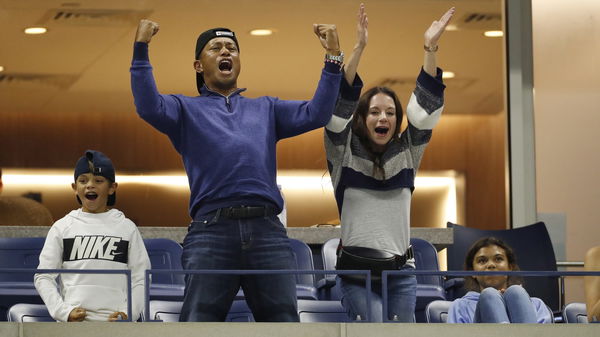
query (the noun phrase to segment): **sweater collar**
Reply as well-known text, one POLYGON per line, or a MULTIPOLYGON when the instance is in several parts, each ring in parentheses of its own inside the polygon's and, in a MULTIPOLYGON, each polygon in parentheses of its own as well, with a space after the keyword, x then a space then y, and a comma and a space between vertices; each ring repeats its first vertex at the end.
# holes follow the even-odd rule
POLYGON ((201 89, 201 96, 209 96, 214 95, 229 98, 233 96, 239 95, 243 92, 246 91, 246 88, 239 88, 237 89, 229 95, 227 96, 221 94, 215 91, 210 90, 206 85, 207 84, 204 84, 201 89))

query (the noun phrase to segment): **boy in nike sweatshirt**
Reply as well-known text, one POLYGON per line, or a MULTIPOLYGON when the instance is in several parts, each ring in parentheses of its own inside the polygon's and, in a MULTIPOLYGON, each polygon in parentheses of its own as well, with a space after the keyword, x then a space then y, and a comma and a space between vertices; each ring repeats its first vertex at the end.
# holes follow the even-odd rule
MULTIPOLYGON (((150 261, 141 236, 135 224, 123 215, 122 211, 107 208, 114 205, 116 198, 115 170, 110 159, 100 152, 88 150, 77 162, 74 175, 75 181, 72 186, 78 201, 82 207, 72 211, 60 220, 56 221, 49 231, 41 253, 38 269, 130 269, 132 285, 132 321, 137 320, 141 315, 144 305, 144 282, 145 270, 150 268, 150 261)), ((115 274, 66 274, 36 274, 34 280, 36 288, 46 305, 51 316, 58 321, 114 321, 127 318, 127 288, 125 275, 115 274), (60 284, 60 293, 57 287, 57 276, 60 284)))

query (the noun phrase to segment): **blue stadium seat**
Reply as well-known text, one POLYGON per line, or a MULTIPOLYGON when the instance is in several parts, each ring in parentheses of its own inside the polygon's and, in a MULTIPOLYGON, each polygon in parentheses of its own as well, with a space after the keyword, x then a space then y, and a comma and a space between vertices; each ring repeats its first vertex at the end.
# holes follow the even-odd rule
MULTIPOLYGON (((295 269, 302 270, 314 270, 314 264, 312 252, 309 246, 302 241, 290 238, 290 244, 296 263, 295 269)), ((296 274, 297 286, 297 297, 300 299, 318 299, 317 292, 315 285, 315 274, 296 274)))
MULTIPOLYGON (((155 238, 153 239, 144 239, 144 243, 150 259, 152 269, 163 270, 182 270, 181 258, 183 249, 180 244, 173 240, 164 238, 155 238)), ((152 281, 150 289, 150 299, 178 301, 183 299, 185 283, 183 274, 169 274, 157 273, 152 275, 152 281)))
POLYGON ((564 323, 588 323, 586 307, 586 303, 569 303, 564 307, 562 315, 564 323))
MULTIPOLYGON (((435 300, 446 300, 445 294, 444 281, 440 275, 417 275, 417 301, 415 309, 415 316, 416 322, 426 322, 426 308, 429 303, 435 300)), ((437 251, 431 243, 425 240, 418 238, 411 238, 410 242, 412 246, 415 257, 415 270, 428 270, 439 271, 439 266, 437 256, 437 251)))
MULTIPOLYGON (((319 294, 319 299, 324 300, 340 300, 342 295, 340 290, 336 283, 336 274, 327 274, 317 282, 317 287, 319 294)), ((329 240, 324 243, 321 249, 321 253, 323 264, 323 270, 335 270, 336 262, 336 253, 339 242, 339 238, 335 238, 329 240)))
MULTIPOLYGON (((37 269, 39 262, 39 256, 45 242, 45 238, 41 237, 35 237, 31 238, 0 238, 0 268, 12 268, 37 269)), ((0 283, 14 283, 22 282, 33 283, 33 271, 26 273, 0 273, 0 283)))
POLYGON ((149 304, 150 308, 150 320, 154 320, 166 322, 178 322, 180 313, 181 311, 182 303, 183 302, 179 301, 152 300, 151 300, 149 304))
POLYGON ((228 322, 253 322, 255 321, 252 313, 245 300, 237 300, 233 302, 225 321, 228 322))
MULTIPOLYGON (((349 317, 339 301, 298 300, 298 311, 301 322, 349 322, 349 317)), ((182 305, 182 301, 164 301, 152 300, 150 303, 150 320, 161 320, 165 322, 178 322, 182 305)), ((226 322, 255 322, 251 311, 244 300, 235 300, 226 318, 226 322)))
MULTIPOLYGON (((150 320, 157 320, 165 322, 178 322, 182 306, 183 301, 172 301, 150 300, 150 320)), ((225 321, 228 322, 255 322, 251 311, 244 300, 237 300, 234 301, 225 321)))
POLYGON ((437 300, 429 303, 426 308, 425 313, 426 311, 426 321, 429 323, 446 323, 449 309, 452 302, 451 301, 437 300))
MULTIPOLYGON (((33 279, 34 272, 12 273, 4 272, 0 272, 0 320, 6 320, 8 309, 15 304, 20 303, 31 303, 42 304, 42 301, 34 286, 33 279)), ((33 238, 0 238, 0 268, 23 269, 36 269, 39 263, 39 255, 46 239, 42 237, 35 237, 33 238)))
POLYGON ((328 301, 306 300, 298 300, 298 310, 300 322, 351 322, 346 311, 339 301, 328 301))
POLYGON ((10 307, 7 317, 9 322, 17 322, 21 323, 34 322, 55 322, 48 312, 46 306, 42 304, 29 304, 19 303, 10 307))
MULTIPOLYGON (((144 239, 144 243, 150 259, 152 269, 162 269, 181 270, 182 268, 181 259, 183 250, 181 245, 174 240, 163 238, 155 238, 153 239, 144 239)), ((154 274, 152 277, 152 282, 157 284, 184 285, 184 275, 180 274, 154 274)))

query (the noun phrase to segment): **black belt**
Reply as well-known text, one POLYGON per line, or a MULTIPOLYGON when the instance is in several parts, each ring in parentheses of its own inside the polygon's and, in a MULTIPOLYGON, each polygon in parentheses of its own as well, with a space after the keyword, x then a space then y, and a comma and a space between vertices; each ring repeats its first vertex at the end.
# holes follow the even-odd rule
POLYGON ((277 210, 271 206, 245 206, 235 206, 217 209, 216 212, 218 212, 219 216, 234 219, 250 218, 259 217, 272 216, 277 214, 277 210))
MULTIPOLYGON (((404 266, 408 260, 415 256, 411 245, 403 255, 398 255, 372 248, 356 246, 341 246, 341 240, 337 250, 336 270, 370 270, 373 281, 377 281, 381 279, 382 272, 385 270, 397 270, 404 266)), ((364 281, 365 275, 341 275, 339 276, 349 281, 364 281)))

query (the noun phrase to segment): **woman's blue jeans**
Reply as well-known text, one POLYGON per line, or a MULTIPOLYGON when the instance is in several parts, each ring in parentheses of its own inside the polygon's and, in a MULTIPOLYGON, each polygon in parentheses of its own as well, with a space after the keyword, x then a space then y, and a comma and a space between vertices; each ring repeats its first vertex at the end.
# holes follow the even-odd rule
MULTIPOLYGON (((416 286, 417 284, 415 275, 392 275, 388 277, 388 320, 403 322, 414 322, 414 315, 416 303, 416 286)), ((338 277, 337 281, 340 286, 342 294, 342 303, 348 313, 350 319, 355 320, 359 319, 363 320, 367 320, 367 304, 365 284, 352 281, 348 281, 343 278, 338 277)), ((372 282, 370 314, 369 318, 371 322, 383 322, 383 317, 382 282, 372 282)), ((405 265, 401 270, 412 270, 413 268, 405 265)))
MULTIPOLYGON (((235 219, 220 217, 217 211, 206 215, 196 216, 189 228, 183 243, 182 265, 185 270, 217 269, 228 270, 260 270, 297 269, 296 264, 285 229, 276 216, 235 219)), ((240 287, 244 290, 245 298, 256 321, 271 322, 298 322, 296 287, 296 276, 291 274, 243 275, 191 274, 185 277, 184 301, 179 321, 224 321, 240 287)))
POLYGON ((479 323, 537 323, 537 316, 535 307, 531 300, 529 295, 525 289, 518 285, 509 286, 503 294, 499 291, 490 287, 481 291, 480 297, 476 307, 475 313, 474 322, 479 323))

